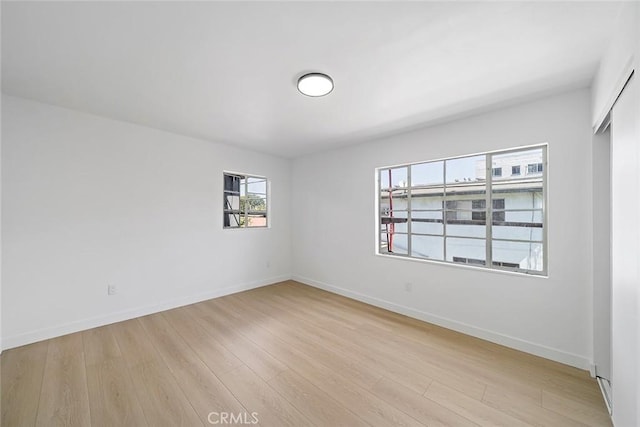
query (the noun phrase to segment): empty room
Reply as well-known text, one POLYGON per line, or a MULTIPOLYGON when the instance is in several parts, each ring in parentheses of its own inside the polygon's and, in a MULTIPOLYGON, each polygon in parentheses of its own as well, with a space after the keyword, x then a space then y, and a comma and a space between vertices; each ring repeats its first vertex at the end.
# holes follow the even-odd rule
POLYGON ((640 426, 640 81, 640 2, 634 1, 387 1, 275 2, 215 1, 1 1, 1 111, 0 392, 1 426, 526 426, 640 426))

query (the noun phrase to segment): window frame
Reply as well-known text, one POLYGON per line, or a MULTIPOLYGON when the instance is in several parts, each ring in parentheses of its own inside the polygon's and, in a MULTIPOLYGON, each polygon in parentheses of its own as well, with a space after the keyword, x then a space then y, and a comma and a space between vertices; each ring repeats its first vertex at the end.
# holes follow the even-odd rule
MULTIPOLYGON (((422 262, 443 264, 467 268, 474 268, 494 272, 512 273, 520 275, 547 278, 549 269, 548 238, 548 143, 532 145, 436 159, 424 161, 385 166, 375 168, 375 184, 376 197, 375 228, 376 232, 375 245, 375 254, 384 257, 422 262), (542 171, 538 172, 542 181, 542 198, 540 208, 522 209, 515 209, 524 211, 541 212, 542 230, 541 240, 528 240, 532 244, 541 244, 543 252, 542 256, 543 270, 533 270, 510 266, 511 263, 493 259, 493 242, 527 242, 525 240, 494 237, 492 233, 494 219, 494 209, 493 204, 499 193, 493 194, 492 189, 493 181, 503 182, 513 180, 528 179, 521 175, 504 179, 493 176, 492 160, 494 156, 520 152, 524 152, 538 149, 542 150, 542 171), (411 226, 412 220, 407 220, 406 238, 408 245, 406 253, 390 253, 381 251, 383 217, 382 194, 382 171, 398 168, 406 168, 407 179, 408 183, 403 188, 406 195, 407 205, 406 209, 407 218, 411 218, 411 212, 427 212, 431 210, 417 209, 411 210, 411 191, 412 187, 411 174, 411 166, 442 162, 443 174, 442 190, 443 198, 442 214, 443 230, 441 235, 426 233, 412 233, 411 226), (486 236, 479 238, 485 240, 486 248, 486 258, 484 266, 474 263, 462 263, 447 260, 447 238, 456 238, 456 235, 447 235, 446 224, 447 213, 446 202, 454 200, 447 200, 446 193, 447 184, 452 184, 446 182, 446 162, 457 159, 471 158, 478 156, 485 156, 485 192, 486 206, 490 206, 486 211, 486 217, 493 219, 485 222, 486 236), (442 237, 444 254, 443 259, 431 259, 412 255, 411 240, 414 235, 426 237, 442 237)), ((511 209, 504 209, 503 213, 511 209)))
POLYGON ((229 171, 223 170, 222 189, 223 202, 222 211, 222 226, 223 230, 256 229, 266 229, 270 228, 270 216, 271 211, 270 200, 270 182, 268 178, 264 176, 239 172, 229 171), (242 195, 242 189, 237 192, 239 204, 238 209, 227 209, 227 197, 229 193, 237 193, 226 189, 226 180, 227 176, 239 177, 241 180, 244 179, 244 190, 245 198, 249 193, 248 188, 250 184, 249 179, 263 180, 265 183, 265 193, 255 193, 260 195, 264 194, 264 198, 266 206, 264 211, 254 211, 241 207, 240 203, 242 195), (225 216, 236 212, 244 218, 244 223, 236 226, 225 225, 225 216), (264 215, 265 221, 265 225, 247 226, 249 217, 252 213, 264 215))

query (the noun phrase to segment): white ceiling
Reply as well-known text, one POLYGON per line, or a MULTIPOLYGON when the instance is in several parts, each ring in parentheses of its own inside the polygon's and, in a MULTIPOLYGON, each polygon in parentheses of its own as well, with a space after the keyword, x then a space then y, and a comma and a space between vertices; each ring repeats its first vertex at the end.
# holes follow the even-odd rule
POLYGON ((508 101, 590 84, 615 23, 620 4, 609 2, 273 2, 2 2, 2 92, 183 134, 290 157, 373 138, 494 106, 508 101), (333 77, 336 89, 326 98, 308 98, 296 92, 296 78, 308 71, 324 71, 333 77))

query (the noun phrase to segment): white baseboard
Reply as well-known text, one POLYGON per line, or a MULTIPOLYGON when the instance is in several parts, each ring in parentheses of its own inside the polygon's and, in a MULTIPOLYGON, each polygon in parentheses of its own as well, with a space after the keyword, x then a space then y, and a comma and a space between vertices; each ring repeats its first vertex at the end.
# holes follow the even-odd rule
POLYGON ((299 282, 385 309, 459 332, 531 354, 585 370, 589 370, 592 362, 585 357, 506 335, 429 313, 349 290, 297 275, 293 275, 291 279, 299 282))
POLYGON ((4 350, 68 334, 135 318, 211 299, 273 284, 292 279, 288 274, 271 278, 218 289, 212 291, 146 306, 126 310, 45 328, 17 335, 2 338, 1 345, 4 350))

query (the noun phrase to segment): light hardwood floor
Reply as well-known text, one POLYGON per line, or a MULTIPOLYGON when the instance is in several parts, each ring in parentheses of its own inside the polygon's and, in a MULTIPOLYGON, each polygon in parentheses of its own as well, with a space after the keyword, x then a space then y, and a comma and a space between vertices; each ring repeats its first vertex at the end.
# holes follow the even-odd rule
POLYGON ((268 426, 390 426, 394 425, 461 426, 539 426, 611 426, 597 384, 586 372, 483 341, 290 281, 9 350, 2 354, 2 426, 53 426, 57 425, 98 426, 165 426, 227 425, 223 421, 238 421, 268 426))

